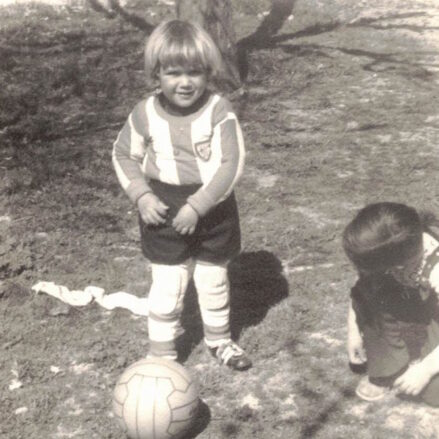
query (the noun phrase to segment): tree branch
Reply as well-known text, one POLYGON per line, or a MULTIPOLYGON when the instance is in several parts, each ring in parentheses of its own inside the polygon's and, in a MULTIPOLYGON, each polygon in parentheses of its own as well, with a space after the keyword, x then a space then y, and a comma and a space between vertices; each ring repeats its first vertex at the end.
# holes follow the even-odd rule
POLYGON ((148 35, 151 33, 155 26, 150 23, 143 18, 133 13, 129 12, 122 7, 119 0, 108 0, 108 6, 104 5, 100 0, 87 0, 90 6, 96 11, 104 14, 108 18, 112 19, 118 16, 135 27, 141 30, 148 35))

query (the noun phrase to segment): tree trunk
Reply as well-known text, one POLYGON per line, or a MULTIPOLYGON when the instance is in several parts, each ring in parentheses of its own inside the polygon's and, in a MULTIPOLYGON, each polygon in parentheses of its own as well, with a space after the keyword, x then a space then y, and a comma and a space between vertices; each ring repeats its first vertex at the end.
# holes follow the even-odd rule
POLYGON ((216 43, 223 57, 225 68, 225 77, 223 81, 220 81, 220 86, 226 86, 230 90, 235 90, 241 86, 241 81, 238 68, 238 64, 236 42, 236 37, 233 25, 232 6, 230 0, 179 0, 177 4, 177 15, 179 19, 197 22, 208 32, 216 43))

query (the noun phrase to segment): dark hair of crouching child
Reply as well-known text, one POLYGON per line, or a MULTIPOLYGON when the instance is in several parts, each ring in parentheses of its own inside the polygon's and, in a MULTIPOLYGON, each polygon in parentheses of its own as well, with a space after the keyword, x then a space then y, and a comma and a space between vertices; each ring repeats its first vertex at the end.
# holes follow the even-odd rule
POLYGON ((439 283, 439 243, 431 228, 437 220, 430 214, 421 214, 414 208, 401 203, 381 202, 367 205, 359 211, 345 229, 343 235, 343 249, 358 273, 358 279, 351 291, 351 298, 348 316, 348 354, 350 363, 354 365, 367 364, 367 376, 360 380, 355 393, 364 400, 373 401, 381 399, 392 389, 392 393, 404 394, 424 401, 431 405, 439 406, 439 309, 438 305, 439 283), (413 362, 404 335, 415 327, 422 328, 425 335, 417 348, 420 356, 413 362))

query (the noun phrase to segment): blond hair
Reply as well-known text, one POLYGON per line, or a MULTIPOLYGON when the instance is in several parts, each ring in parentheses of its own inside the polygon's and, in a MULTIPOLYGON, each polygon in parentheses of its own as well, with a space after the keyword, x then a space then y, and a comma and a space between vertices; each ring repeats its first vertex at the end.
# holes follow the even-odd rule
POLYGON ((207 32, 198 25, 192 22, 177 20, 172 20, 164 22, 157 26, 147 40, 145 48, 145 68, 148 75, 153 79, 157 77, 160 67, 173 66, 181 66, 191 68, 201 68, 210 75, 217 76, 222 69, 222 57, 216 45, 207 32))

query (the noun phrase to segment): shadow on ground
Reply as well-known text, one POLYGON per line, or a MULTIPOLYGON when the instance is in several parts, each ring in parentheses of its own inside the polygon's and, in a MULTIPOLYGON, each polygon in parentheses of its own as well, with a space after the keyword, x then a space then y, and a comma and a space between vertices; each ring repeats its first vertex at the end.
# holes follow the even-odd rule
POLYGON ((195 438, 204 431, 210 422, 211 418, 211 413, 209 408, 207 404, 200 399, 199 407, 198 412, 195 418, 195 422, 193 426, 189 432, 182 439, 193 439, 195 438))
POLYGON ((405 66, 408 71, 402 70, 402 74, 409 77, 415 76, 427 80, 432 78, 433 74, 419 63, 412 61, 413 56, 403 52, 382 53, 356 49, 349 49, 342 47, 334 47, 322 45, 301 43, 297 45, 288 42, 302 38, 315 36, 331 32, 342 27, 351 28, 360 28, 378 31, 397 29, 415 32, 435 31, 439 28, 435 26, 420 27, 408 24, 389 23, 390 20, 397 20, 427 16, 427 12, 421 12, 386 14, 376 17, 363 17, 346 24, 339 20, 334 20, 324 23, 319 22, 298 31, 290 33, 279 33, 287 17, 293 11, 295 0, 285 0, 272 9, 254 33, 243 38, 237 43, 238 59, 240 74, 243 80, 247 79, 249 72, 249 64, 248 57, 250 52, 263 49, 280 47, 287 53, 308 49, 323 52, 329 49, 336 49, 349 55, 368 58, 372 61, 366 64, 363 68, 370 71, 394 70, 399 66, 405 66))
POLYGON ((280 261, 273 253, 263 250, 259 251, 243 253, 231 262, 229 268, 229 275, 231 286, 231 316, 232 334, 234 338, 238 338, 243 328, 259 324, 265 317, 269 309, 288 296, 288 283, 282 272, 282 265, 280 261))
MULTIPOLYGON (((282 273, 282 265, 279 259, 272 253, 264 250, 253 252, 244 252, 230 262, 228 269, 231 291, 231 319, 232 337, 237 340, 243 329, 247 327, 256 325, 262 321, 270 308, 288 296, 288 283, 282 273)), ((185 361, 192 350, 203 339, 203 328, 195 288, 192 281, 185 296, 184 307, 181 321, 185 332, 179 343, 181 360, 185 361)))

